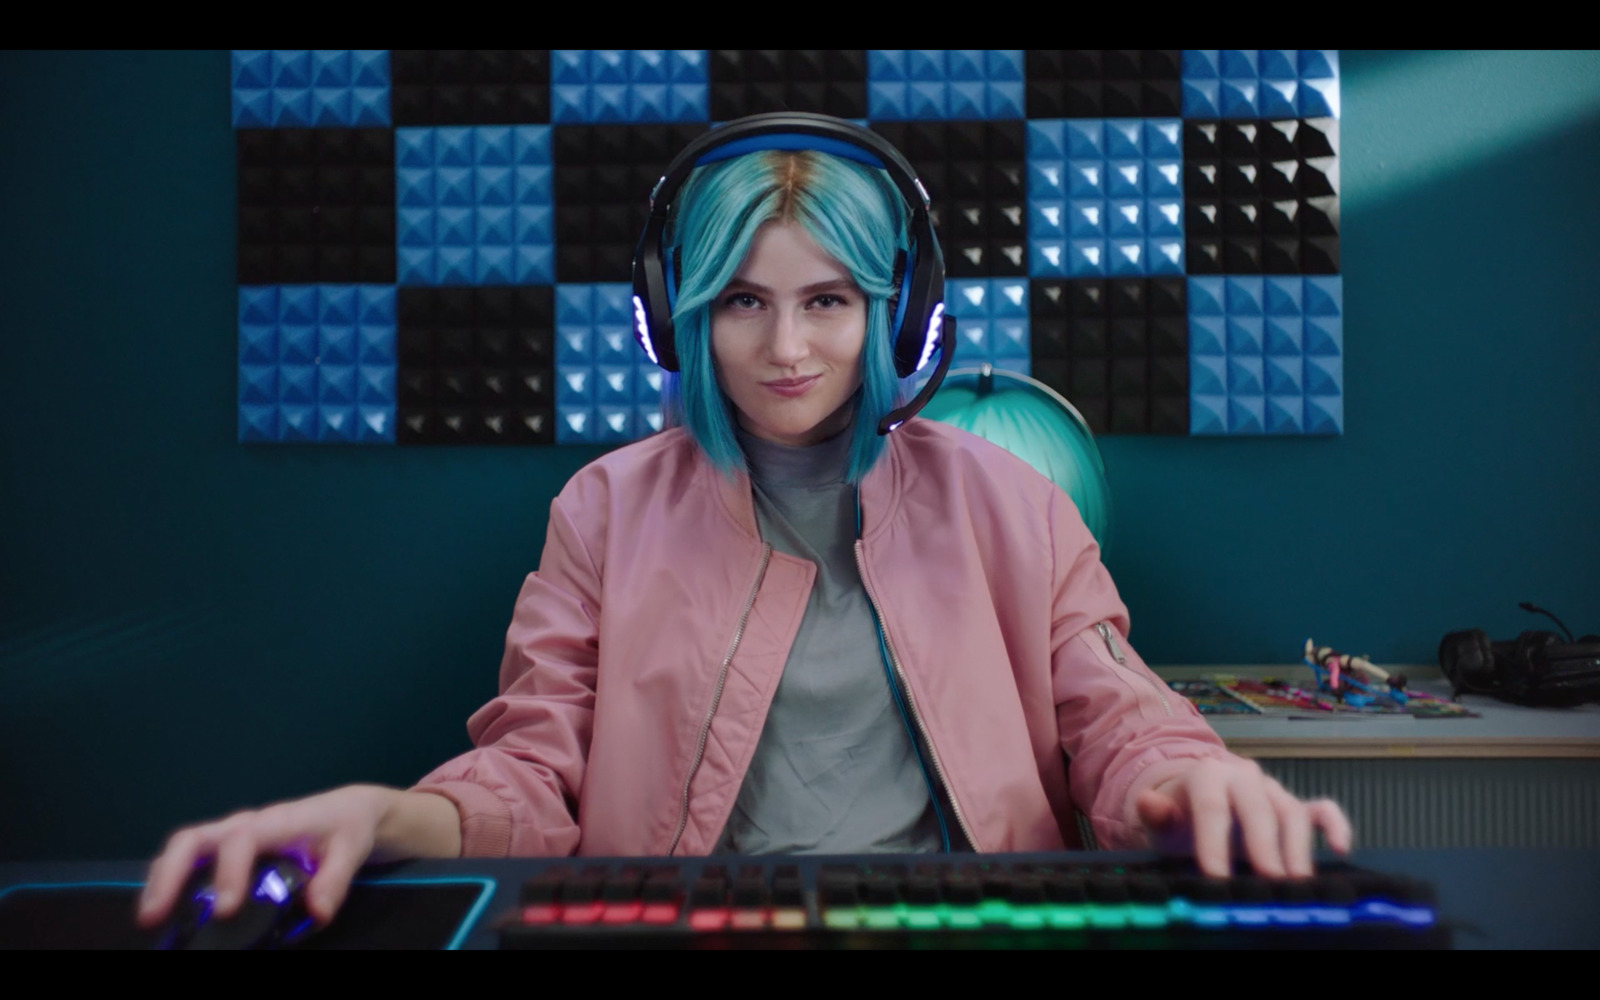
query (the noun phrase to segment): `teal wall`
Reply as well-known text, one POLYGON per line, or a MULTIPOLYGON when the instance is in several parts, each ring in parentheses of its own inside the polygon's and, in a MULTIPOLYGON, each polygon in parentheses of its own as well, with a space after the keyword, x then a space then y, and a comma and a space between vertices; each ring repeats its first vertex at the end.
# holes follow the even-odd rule
MULTIPOLYGON (((226 53, 2 54, 0 65, 0 859, 145 856, 175 824, 352 780, 406 783, 466 746, 463 719, 493 693, 502 637, 521 578, 537 564, 550 497, 597 449, 244 448, 235 443, 234 190, 226 53)), ((1118 509, 1110 566, 1133 612, 1135 645, 1154 663, 1290 662, 1306 634, 1390 662, 1428 662, 1443 631, 1477 624, 1507 637, 1531 622, 1514 604, 1529 599, 1599 632, 1600 339, 1600 54, 1377 54, 1345 53, 1342 146, 1348 431, 1341 439, 1105 439, 1102 444, 1118 509)))

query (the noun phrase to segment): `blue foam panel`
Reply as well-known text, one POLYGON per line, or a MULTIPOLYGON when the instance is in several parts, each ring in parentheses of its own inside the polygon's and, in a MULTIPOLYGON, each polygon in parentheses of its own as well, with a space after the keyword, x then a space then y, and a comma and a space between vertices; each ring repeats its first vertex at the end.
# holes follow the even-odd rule
POLYGON ((1182 61, 1183 113, 1185 118, 1253 118, 1340 117, 1339 88, 1339 64, 1337 50, 1184 50, 1182 61))
POLYGON ((551 54, 551 121, 558 123, 633 123, 675 121, 707 121, 709 116, 707 53, 703 50, 553 50, 551 54))
POLYGON ((395 291, 392 286, 310 285, 306 286, 246 286, 239 289, 238 330, 239 351, 238 438, 244 442, 393 443, 396 404, 395 291))
POLYGON ((398 282, 403 285, 487 285, 550 284, 554 278, 553 177, 549 126, 481 126, 475 127, 402 128, 395 132, 398 265, 398 282))
POLYGON ((630 286, 625 283, 563 284, 556 286, 556 438, 558 443, 599 443, 632 440, 662 427, 661 396, 664 372, 644 355, 634 340, 630 286))
POLYGON ((390 122, 390 82, 387 50, 237 50, 231 57, 232 122, 235 127, 356 127, 387 126, 390 122))
POLYGON ((992 279, 952 279, 947 282, 946 297, 948 313, 957 320, 955 364, 961 367, 975 367, 985 363, 1001 368, 1027 374, 1030 344, 1029 301, 1029 284, 1026 278, 996 278, 992 279))
POLYGON ((1055 119, 1028 121, 1029 272, 1031 276, 1081 278, 1184 274, 1182 125, 1179 119, 1055 119))
POLYGON ((1342 276, 1199 276, 1189 278, 1191 435, 1313 434, 1334 436, 1343 432, 1343 387, 1342 276))
POLYGON ((881 120, 975 120, 1025 117, 1023 50, 870 50, 868 54, 868 117, 881 120))

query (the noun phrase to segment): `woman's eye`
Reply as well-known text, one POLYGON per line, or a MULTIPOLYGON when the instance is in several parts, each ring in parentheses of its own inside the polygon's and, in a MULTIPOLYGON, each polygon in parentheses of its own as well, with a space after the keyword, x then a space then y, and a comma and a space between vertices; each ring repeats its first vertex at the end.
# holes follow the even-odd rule
POLYGON ((760 303, 754 296, 748 293, 734 293, 724 298, 724 305, 735 308, 748 309, 757 307, 760 303))
POLYGON ((824 308, 836 308, 848 304, 844 298, 840 296, 832 294, 825 294, 819 296, 813 300, 814 304, 824 308))

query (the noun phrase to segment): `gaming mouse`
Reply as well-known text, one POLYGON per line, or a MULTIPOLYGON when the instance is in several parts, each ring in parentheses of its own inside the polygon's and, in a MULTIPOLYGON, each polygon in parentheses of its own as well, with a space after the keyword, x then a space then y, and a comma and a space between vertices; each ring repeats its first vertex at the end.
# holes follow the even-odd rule
POLYGON ((243 950, 280 948, 310 933, 315 923, 304 908, 303 893, 311 875, 301 863, 285 856, 259 859, 252 873, 249 892, 235 914, 229 919, 214 918, 213 868, 210 864, 196 871, 187 884, 157 947, 172 950, 243 950))

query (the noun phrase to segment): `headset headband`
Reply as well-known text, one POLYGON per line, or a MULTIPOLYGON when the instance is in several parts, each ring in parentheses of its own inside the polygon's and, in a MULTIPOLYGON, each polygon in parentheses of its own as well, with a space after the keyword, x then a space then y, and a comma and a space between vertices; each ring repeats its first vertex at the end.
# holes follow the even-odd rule
POLYGON ((672 316, 677 277, 662 243, 676 197, 691 173, 698 167, 749 153, 767 150, 807 150, 827 153, 884 170, 906 203, 911 246, 903 273, 891 327, 895 370, 902 379, 926 366, 936 348, 941 349, 940 365, 913 404, 884 417, 879 430, 886 433, 921 407, 948 369, 954 343, 952 321, 943 315, 944 263, 929 214, 929 196, 907 160, 894 146, 872 131, 842 119, 801 112, 781 112, 738 119, 695 138, 675 157, 652 190, 649 216, 634 258, 633 283, 636 338, 649 357, 667 371, 679 371, 672 316))

